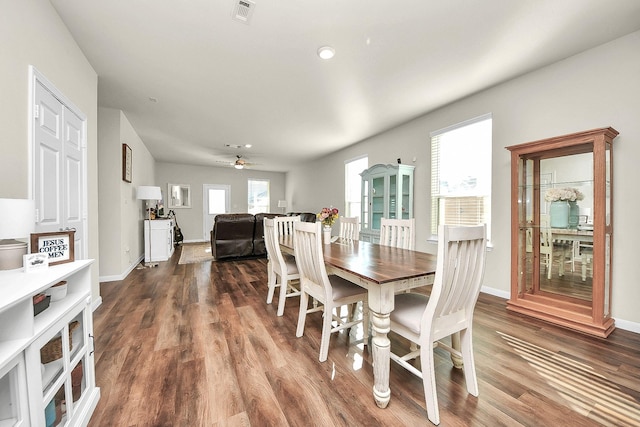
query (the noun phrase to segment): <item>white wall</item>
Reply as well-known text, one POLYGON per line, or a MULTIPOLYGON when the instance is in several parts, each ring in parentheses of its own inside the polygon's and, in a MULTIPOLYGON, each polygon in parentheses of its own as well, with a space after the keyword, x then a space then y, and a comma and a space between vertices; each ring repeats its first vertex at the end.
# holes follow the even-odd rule
POLYGON ((287 196, 293 203, 295 210, 316 210, 328 204, 344 204, 343 161, 361 155, 369 155, 369 164, 392 163, 400 156, 404 163, 416 165, 414 212, 417 219, 417 249, 435 254, 435 247, 426 241, 430 218, 429 199, 430 185, 429 132, 487 113, 493 113, 492 194, 492 249, 487 258, 485 286, 495 289, 498 294, 508 297, 510 286, 510 158, 505 146, 596 128, 612 126, 621 133, 614 142, 614 195, 613 290, 612 313, 619 326, 634 330, 640 326, 640 313, 637 309, 640 293, 637 280, 635 216, 640 209, 640 198, 635 187, 640 180, 640 169, 637 165, 640 152, 640 31, 464 99, 317 161, 299 167, 287 175, 287 196))
POLYGON ((102 255, 100 267, 100 281, 121 280, 137 265, 144 255, 144 235, 143 222, 145 218, 145 202, 136 199, 136 188, 141 185, 155 185, 155 160, 122 111, 110 108, 99 108, 99 167, 100 171, 99 193, 101 217, 100 222, 100 251, 102 255), (122 180, 122 143, 128 144, 132 151, 132 183, 122 180))
POLYGON ((73 39, 48 0, 22 0, 18 1, 0 0, 0 93, 2 97, 0 110, 0 197, 11 198, 26 198, 30 196, 29 181, 28 96, 29 90, 28 71, 29 65, 33 65, 62 93, 87 116, 88 234, 88 256, 97 260, 92 269, 92 289, 94 301, 99 300, 98 265, 98 194, 97 145, 97 75, 73 39))
POLYGON ((196 166, 172 163, 158 162, 156 166, 156 184, 161 186, 165 200, 165 211, 169 211, 166 199, 168 188, 168 183, 190 185, 191 191, 191 208, 175 208, 174 210, 185 241, 198 241, 209 240, 209 229, 206 233, 206 239, 203 227, 203 184, 222 184, 231 186, 230 195, 231 213, 245 213, 248 209, 247 203, 248 197, 248 179, 268 179, 270 184, 271 212, 281 212, 277 207, 278 200, 283 200, 285 193, 285 173, 255 171, 248 168, 237 170, 233 168, 196 166))

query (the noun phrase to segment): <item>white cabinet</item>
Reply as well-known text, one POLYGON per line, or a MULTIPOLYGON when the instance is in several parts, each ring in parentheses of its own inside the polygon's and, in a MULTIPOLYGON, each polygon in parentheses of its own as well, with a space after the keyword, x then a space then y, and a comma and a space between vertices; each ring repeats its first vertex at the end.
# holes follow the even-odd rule
POLYGON ((144 232, 145 240, 145 262, 155 262, 168 260, 172 255, 174 251, 174 241, 173 239, 174 219, 157 219, 155 220, 145 220, 144 232))
POLYGON ((379 243, 380 222, 381 218, 400 219, 413 219, 413 192, 414 166, 398 164, 394 165, 377 164, 362 172, 361 227, 360 240, 375 243, 379 243))
POLYGON ((83 260, 52 266, 39 272, 25 273, 22 269, 0 272, 0 324, 0 426, 78 426, 87 424, 100 397, 100 390, 96 387, 93 348, 93 333, 91 305, 91 265, 94 260, 83 260), (67 282, 67 294, 63 299, 51 302, 49 307, 35 317, 32 297, 63 280, 67 282))

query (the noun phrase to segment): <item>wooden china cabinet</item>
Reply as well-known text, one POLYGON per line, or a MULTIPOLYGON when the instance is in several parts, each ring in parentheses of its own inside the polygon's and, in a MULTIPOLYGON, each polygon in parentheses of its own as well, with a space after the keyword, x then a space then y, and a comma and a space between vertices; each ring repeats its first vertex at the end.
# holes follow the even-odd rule
POLYGON ((508 309, 591 335, 606 337, 614 330, 614 320, 611 315, 613 215, 613 166, 612 145, 618 132, 610 127, 582 132, 506 147, 511 153, 511 238, 512 244, 511 261, 511 294, 507 305, 508 309), (575 201, 558 200, 572 206, 568 219, 558 220, 564 213, 551 204, 558 198, 566 198, 567 190, 575 201))

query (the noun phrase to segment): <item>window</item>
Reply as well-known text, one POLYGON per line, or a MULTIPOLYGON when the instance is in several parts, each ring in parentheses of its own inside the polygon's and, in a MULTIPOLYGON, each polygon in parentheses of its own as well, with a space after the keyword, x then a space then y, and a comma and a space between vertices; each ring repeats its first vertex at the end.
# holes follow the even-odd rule
POLYGON ((360 173, 364 170, 368 168, 368 156, 363 157, 345 162, 345 211, 344 216, 352 217, 361 215, 361 178, 360 173))
POLYGON ((492 118, 489 114, 431 133, 431 234, 436 237, 439 224, 458 225, 474 225, 486 223, 489 238, 490 234, 491 178, 492 138, 492 118))
POLYGON ((269 180, 248 180, 248 212, 252 214, 263 213, 270 212, 270 203, 269 180))

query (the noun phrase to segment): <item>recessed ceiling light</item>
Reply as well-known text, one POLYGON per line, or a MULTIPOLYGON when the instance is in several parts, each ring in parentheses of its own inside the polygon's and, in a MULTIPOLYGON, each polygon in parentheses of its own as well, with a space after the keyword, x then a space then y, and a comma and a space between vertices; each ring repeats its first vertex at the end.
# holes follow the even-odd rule
POLYGON ((252 144, 245 144, 244 147, 247 148, 251 148, 252 146, 252 144))
POLYGON ((335 49, 329 46, 323 46, 318 49, 317 53, 320 58, 325 60, 333 58, 335 54, 335 49))

